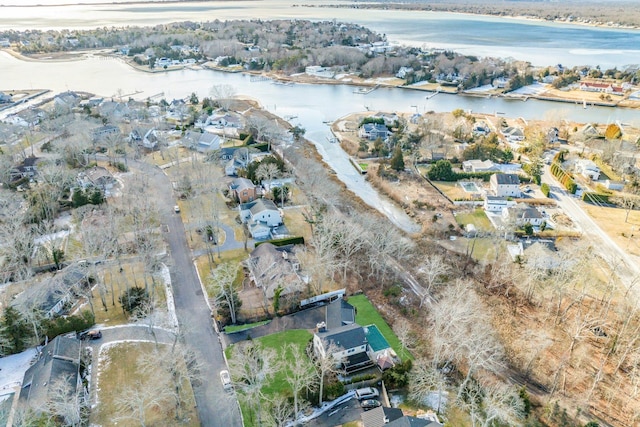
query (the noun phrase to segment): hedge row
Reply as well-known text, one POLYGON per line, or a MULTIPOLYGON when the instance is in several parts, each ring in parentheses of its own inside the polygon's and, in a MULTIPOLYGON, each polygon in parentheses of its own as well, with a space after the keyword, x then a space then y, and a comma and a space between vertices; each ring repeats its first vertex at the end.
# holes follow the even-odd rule
POLYGON ((577 185, 571 176, 560 166, 559 162, 553 162, 550 167, 550 171, 571 194, 575 194, 577 189, 577 185))
POLYGON ((257 242, 255 243, 255 247, 257 247, 261 244, 266 243, 270 243, 278 247, 287 245, 292 244, 305 244, 304 237, 300 236, 295 236, 293 237, 279 239, 275 239, 261 242, 257 242))

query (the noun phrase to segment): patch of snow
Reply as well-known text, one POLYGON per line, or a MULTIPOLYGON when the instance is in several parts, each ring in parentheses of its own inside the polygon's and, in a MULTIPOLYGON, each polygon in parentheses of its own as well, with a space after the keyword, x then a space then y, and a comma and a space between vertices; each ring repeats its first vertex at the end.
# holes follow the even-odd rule
POLYGON ((438 410, 442 412, 446 411, 446 407, 448 403, 448 392, 444 391, 440 393, 434 392, 429 393, 423 400, 422 403, 423 403, 434 410, 438 410))
POLYGON ((522 87, 513 91, 509 92, 510 94, 525 95, 536 95, 541 93, 547 90, 547 86, 543 84, 539 83, 534 83, 534 84, 522 87))
POLYGON ((486 85, 484 85, 482 86, 469 89, 466 90, 466 92, 472 92, 470 93, 479 92, 487 92, 492 90, 495 88, 490 84, 486 85))
POLYGON ((0 358, 0 394, 3 394, 7 390, 11 391, 15 387, 21 385, 26 370, 32 365, 32 362, 37 354, 36 348, 30 348, 20 353, 0 358))

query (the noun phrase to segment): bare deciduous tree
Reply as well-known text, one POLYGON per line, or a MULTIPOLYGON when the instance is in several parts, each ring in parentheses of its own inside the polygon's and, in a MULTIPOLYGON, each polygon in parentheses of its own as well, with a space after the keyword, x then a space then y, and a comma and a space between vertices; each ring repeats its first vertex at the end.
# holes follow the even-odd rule
POLYGON ((298 419, 301 409, 300 394, 306 389, 310 391, 315 389, 316 384, 314 380, 316 375, 305 354, 299 347, 294 344, 288 344, 283 347, 281 359, 294 361, 285 371, 285 380, 289 385, 293 394, 294 402, 294 409, 295 419, 298 419), (285 356, 288 352, 290 356, 285 356))
POLYGON ((236 291, 234 285, 238 269, 237 265, 230 263, 222 263, 209 275, 209 287, 213 293, 213 297, 221 301, 228 309, 230 313, 232 324, 236 323, 236 314, 237 309, 234 295, 236 291))

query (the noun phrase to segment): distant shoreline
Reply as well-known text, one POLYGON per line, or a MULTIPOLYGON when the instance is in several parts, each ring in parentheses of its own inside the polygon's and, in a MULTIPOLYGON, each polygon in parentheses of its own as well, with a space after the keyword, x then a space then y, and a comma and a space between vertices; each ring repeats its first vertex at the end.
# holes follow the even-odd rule
MULTIPOLYGON (((361 80, 350 77, 349 80, 319 78, 305 74, 291 75, 284 75, 276 73, 261 73, 242 70, 228 70, 221 67, 215 67, 208 63, 192 65, 181 65, 165 69, 159 68, 151 69, 137 64, 132 61, 117 55, 109 54, 107 50, 102 49, 73 52, 64 52, 57 55, 48 53, 46 58, 34 58, 9 49, 1 49, 18 60, 43 63, 52 62, 72 62, 84 60, 89 55, 104 56, 122 60, 125 64, 137 71, 145 73, 160 73, 176 71, 187 68, 195 70, 205 69, 222 72, 240 72, 250 75, 266 77, 276 82, 302 84, 346 85, 350 86, 370 88, 379 86, 410 90, 422 91, 426 93, 432 93, 436 92, 433 88, 405 86, 400 84, 396 81, 390 82, 385 81, 383 77, 376 79, 361 80)), ((499 97, 507 99, 526 101, 530 99, 534 100, 558 102, 563 103, 604 107, 611 108, 619 108, 633 110, 640 110, 640 102, 628 99, 617 99, 610 101, 593 98, 590 92, 581 92, 579 96, 563 96, 557 91, 547 91, 537 94, 528 94, 502 93, 498 94, 478 93, 462 91, 454 92, 439 91, 437 92, 466 97, 499 97)))
POLYGON ((349 9, 386 10, 404 11, 408 12, 413 11, 439 13, 447 13, 459 15, 475 16, 493 18, 513 19, 518 20, 554 24, 567 24, 565 25, 593 28, 628 30, 640 30, 640 24, 632 25, 625 25, 618 23, 613 23, 614 25, 602 22, 584 22, 575 20, 569 21, 565 19, 546 19, 540 16, 521 14, 495 14, 484 12, 479 12, 448 10, 411 8, 405 7, 398 7, 398 4, 366 3, 353 3, 349 4, 318 5, 308 4, 296 4, 292 6, 297 7, 324 8, 349 9))
MULTIPOLYGON (((83 6, 103 6, 126 5, 133 5, 148 4, 152 5, 161 4, 192 3, 197 3, 218 2, 223 1, 232 2, 236 0, 151 0, 147 1, 143 0, 133 0, 119 1, 114 1, 89 2, 71 3, 41 4, 0 4, 0 8, 4 7, 19 8, 31 8, 54 7, 83 6)), ((242 0, 245 1, 254 1, 258 2, 263 0, 242 0)))

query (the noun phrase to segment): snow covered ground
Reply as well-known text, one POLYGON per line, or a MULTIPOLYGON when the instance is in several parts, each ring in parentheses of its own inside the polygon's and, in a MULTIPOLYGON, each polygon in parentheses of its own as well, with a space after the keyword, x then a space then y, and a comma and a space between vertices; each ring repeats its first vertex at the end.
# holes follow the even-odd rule
POLYGON ((486 85, 485 85, 473 88, 466 90, 466 92, 472 92, 470 93, 481 92, 487 92, 492 90, 495 88, 490 84, 486 85))
POLYGON ((13 393, 15 387, 21 384, 26 371, 31 365, 31 363, 37 353, 37 351, 34 347, 21 353, 0 358, 0 398, 1 400, 3 395, 13 393))
POLYGON ((536 95, 541 93, 547 90, 547 85, 539 83, 534 83, 534 84, 522 87, 509 93, 509 94, 520 95, 536 95))

